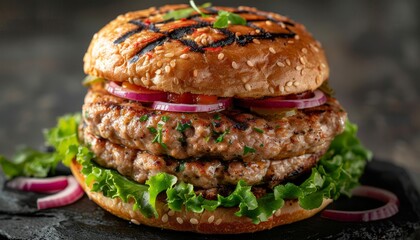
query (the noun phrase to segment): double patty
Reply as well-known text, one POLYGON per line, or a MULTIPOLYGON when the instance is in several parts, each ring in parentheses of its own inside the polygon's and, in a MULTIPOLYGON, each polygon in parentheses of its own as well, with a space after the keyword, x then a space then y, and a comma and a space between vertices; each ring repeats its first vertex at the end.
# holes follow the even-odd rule
POLYGON ((116 97, 108 93, 100 87, 91 89, 86 96, 83 108, 83 123, 80 136, 95 154, 97 163, 105 167, 116 169, 122 174, 140 183, 144 183, 149 177, 159 172, 166 172, 176 175, 180 180, 204 189, 210 189, 222 185, 235 185, 241 178, 251 185, 265 184, 272 187, 311 169, 326 150, 334 137, 343 131, 346 114, 335 99, 329 98, 327 103, 317 107, 299 110, 293 116, 281 118, 265 118, 239 109, 229 110, 218 113, 178 113, 157 111, 143 106, 139 103, 116 97))

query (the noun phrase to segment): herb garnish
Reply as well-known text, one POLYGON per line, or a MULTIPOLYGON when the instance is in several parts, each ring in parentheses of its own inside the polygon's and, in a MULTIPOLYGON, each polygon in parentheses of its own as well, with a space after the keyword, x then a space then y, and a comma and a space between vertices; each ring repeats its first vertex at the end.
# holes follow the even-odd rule
POLYGON ((217 113, 213 116, 213 119, 217 120, 221 120, 221 116, 217 113))
POLYGON ((139 119, 139 121, 144 122, 148 120, 149 116, 145 114, 146 115, 141 116, 139 119))
POLYGON ((210 3, 205 3, 203 4, 199 7, 197 7, 193 0, 190 1, 191 8, 188 8, 171 11, 167 13, 163 16, 163 19, 166 20, 172 19, 177 20, 185 18, 187 18, 195 11, 197 11, 203 17, 208 17, 198 8, 206 8, 211 7, 212 4, 210 3))
POLYGON ((223 141, 224 137, 228 134, 230 130, 229 129, 225 130, 222 134, 219 135, 215 141, 217 143, 219 143, 223 141))
POLYGON ((223 11, 223 10, 218 12, 218 16, 215 22, 214 21, 213 27, 218 28, 224 28, 228 27, 229 23, 235 25, 246 25, 246 20, 237 14, 231 12, 223 11))
MULTIPOLYGON (((152 139, 152 143, 159 143, 163 148, 167 149, 167 145, 163 142, 162 137, 163 139, 163 125, 165 124, 159 123, 158 122, 157 129, 150 127, 149 130, 154 129, 154 133, 156 134, 153 140, 152 139)), ((152 130, 151 132, 153 133, 152 130)))
POLYGON ((163 116, 162 115, 161 120, 166 123, 166 122, 171 118, 167 116, 163 116))
POLYGON ((255 149, 247 146, 246 147, 245 145, 243 154, 245 155, 249 153, 254 153, 257 151, 255 149))
POLYGON ((255 127, 252 129, 256 132, 260 133, 264 133, 264 130, 263 130, 259 128, 255 127))
MULTIPOLYGON (((189 17, 195 11, 199 13, 203 18, 209 17, 209 15, 204 14, 199 8, 207 8, 211 6, 211 3, 206 3, 198 7, 196 5, 194 1, 190 0, 190 4, 191 8, 182 9, 178 10, 171 11, 167 13, 163 16, 163 19, 166 20, 172 19, 177 20, 189 17)), ((225 28, 229 26, 229 24, 236 25, 246 25, 246 20, 239 15, 228 11, 220 10, 216 19, 213 25, 214 28, 225 28)))
POLYGON ((186 129, 191 128, 191 124, 189 123, 184 123, 178 122, 176 127, 175 129, 180 132, 184 132, 186 129))

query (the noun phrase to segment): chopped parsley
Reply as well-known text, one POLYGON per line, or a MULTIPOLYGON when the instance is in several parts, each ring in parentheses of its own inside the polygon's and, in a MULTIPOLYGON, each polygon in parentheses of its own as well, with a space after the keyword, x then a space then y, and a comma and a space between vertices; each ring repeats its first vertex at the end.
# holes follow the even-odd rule
POLYGON ((141 116, 139 119, 139 121, 144 122, 148 120, 149 116, 145 114, 146 115, 141 116))
POLYGON ((166 122, 171 118, 167 116, 163 116, 162 115, 161 120, 166 123, 166 122))
POLYGON ((180 132, 184 132, 186 129, 191 128, 191 123, 184 123, 178 122, 176 127, 175 129, 180 132))
POLYGON ((229 133, 229 129, 226 130, 217 137, 215 141, 217 142, 215 143, 219 143, 222 142, 225 136, 229 133))
POLYGON ((264 133, 264 130, 263 130, 259 128, 254 127, 253 130, 256 132, 260 133, 264 133))
POLYGON ((221 118, 219 114, 215 114, 213 117, 213 119, 217 120, 221 120, 221 118))
POLYGON ((167 149, 167 145, 163 142, 162 137, 163 139, 163 124, 159 123, 158 122, 157 129, 150 127, 148 128, 150 132, 155 134, 155 136, 153 140, 152 139, 152 143, 159 143, 163 148, 167 149))
POLYGON ((243 155, 245 155, 249 153, 254 153, 257 151, 255 149, 247 146, 245 146, 244 149, 243 155))

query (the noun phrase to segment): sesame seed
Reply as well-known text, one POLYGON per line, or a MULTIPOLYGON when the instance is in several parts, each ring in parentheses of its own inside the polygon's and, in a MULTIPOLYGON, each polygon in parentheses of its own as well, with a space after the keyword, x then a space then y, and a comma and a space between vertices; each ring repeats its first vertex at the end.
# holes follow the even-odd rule
POLYGON ((238 69, 239 68, 238 64, 234 61, 232 62, 232 66, 234 69, 238 69))
POLYGON ((137 225, 140 225, 140 221, 139 223, 136 219, 131 219, 131 222, 137 225))
POLYGON ((146 80, 146 78, 145 77, 141 77, 140 81, 141 79, 141 82, 145 82, 146 80))
POLYGON ((270 93, 274 93, 274 88, 273 87, 269 87, 269 89, 270 93))
POLYGON ((150 73, 148 72, 146 72, 146 78, 149 79, 150 79, 150 73))
POLYGON ((305 58, 304 57, 300 57, 299 59, 302 64, 305 64, 305 58))
POLYGON ((179 57, 182 59, 187 59, 188 57, 188 55, 187 54, 183 54, 179 57))
POLYGON ((176 220, 179 224, 183 224, 183 219, 179 217, 177 217, 176 220))
POLYGON ((321 66, 324 68, 326 68, 326 65, 323 63, 321 63, 321 66))
POLYGON ((253 67, 254 67, 254 63, 253 63, 249 60, 248 59, 247 64, 248 66, 253 67))
POLYGON ((284 67, 285 65, 285 64, 279 61, 278 63, 277 61, 277 65, 280 67, 284 67))
POLYGON ((191 218, 190 221, 190 223, 195 225, 199 223, 197 219, 195 218, 191 218))
POLYGON ((265 23, 267 24, 265 25, 271 26, 272 24, 272 22, 267 20, 265 23))
POLYGON ((179 84, 179 79, 178 78, 174 78, 174 82, 175 84, 179 84))
POLYGON ((291 65, 291 61, 288 59, 286 59, 286 64, 290 66, 291 65))
POLYGON ((289 45, 290 44, 293 44, 295 42, 292 40, 288 40, 289 45))
POLYGON ((133 218, 135 217, 135 215, 134 211, 130 210, 129 213, 130 217, 133 218))
POLYGON ((276 52, 274 48, 270 47, 269 50, 272 54, 275 54, 276 52))
POLYGON ((198 76, 198 71, 196 68, 193 72, 193 76, 196 77, 198 76))
POLYGON ((277 217, 281 215, 281 209, 278 209, 275 213, 276 218, 277 217))
POLYGON ((168 213, 169 216, 174 216, 175 212, 172 210, 171 209, 168 213))
POLYGON ((290 92, 290 90, 291 90, 289 86, 286 86, 285 88, 285 92, 290 92))
POLYGON ((253 39, 253 43, 258 44, 260 44, 260 41, 257 39, 253 39))
POLYGON ((290 87, 290 85, 291 87, 293 83, 290 81, 289 80, 286 84, 286 86, 290 87))
POLYGON ((223 53, 219 53, 218 55, 218 59, 221 60, 224 58, 224 54, 223 53))
POLYGON ((300 71, 301 70, 304 68, 301 66, 296 66, 296 70, 300 71))
POLYGON ((294 39, 299 40, 300 38, 300 37, 297 33, 294 37, 294 39))
POLYGON ((201 42, 203 45, 207 45, 208 41, 207 42, 207 38, 202 38, 201 42))
POLYGON ((156 70, 155 74, 156 73, 158 75, 160 75, 162 71, 163 70, 160 69, 156 70))
POLYGON ((160 61, 158 61, 156 65, 157 65, 158 68, 162 67, 163 63, 160 61))
POLYGON ((249 91, 252 89, 250 85, 251 84, 246 83, 248 84, 245 84, 245 89, 249 91))
POLYGON ((281 91, 279 92, 284 92, 285 90, 284 86, 280 86, 279 90, 281 91))
POLYGON ((293 81, 293 85, 296 87, 298 87, 299 83, 300 82, 295 81, 294 83, 293 81))
POLYGON ((218 219, 215 223, 215 225, 220 225, 222 221, 221 217, 220 219, 218 219))
POLYGON ((170 65, 173 69, 176 65, 176 60, 172 60, 170 63, 170 65))
POLYGON ((255 32, 259 34, 261 31, 258 29, 256 29, 255 32))
POLYGON ((164 214, 161 219, 161 221, 165 223, 168 222, 168 218, 169 218, 167 214, 164 214))
POLYGON ((166 67, 165 65, 165 69, 166 73, 170 73, 171 69, 171 67, 167 65, 166 67))
POLYGON ((240 32, 236 32, 235 35, 237 37, 241 36, 242 34, 240 32))
POLYGON ((301 51, 306 54, 308 51, 306 48, 302 48, 301 51))
POLYGON ((250 34, 251 35, 255 35, 255 31, 251 31, 250 34))
POLYGON ((168 58, 174 57, 174 53, 166 53, 164 56, 168 58))
POLYGON ((286 28, 286 25, 282 22, 279 23, 282 28, 286 28))
POLYGON ((210 216, 208 219, 208 223, 212 223, 213 222, 215 217, 214 216, 214 215, 210 216))
POLYGON ((310 44, 311 48, 316 52, 319 52, 319 49, 315 46, 312 44, 310 44))
POLYGON ((164 47, 161 45, 158 46, 154 49, 159 50, 160 50, 164 47))
POLYGON ((322 80, 322 79, 321 75, 317 75, 316 80, 316 84, 320 84, 322 80))

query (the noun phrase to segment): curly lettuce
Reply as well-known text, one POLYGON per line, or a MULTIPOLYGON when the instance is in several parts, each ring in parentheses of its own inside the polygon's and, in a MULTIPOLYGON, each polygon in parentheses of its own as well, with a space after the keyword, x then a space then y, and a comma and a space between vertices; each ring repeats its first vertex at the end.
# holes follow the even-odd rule
POLYGON ((88 147, 81 145, 77 137, 77 132, 80 115, 69 115, 59 119, 57 126, 46 132, 46 142, 54 147, 56 151, 52 153, 43 153, 27 149, 20 152, 10 162, 0 155, 0 165, 8 179, 17 176, 33 176, 42 177, 47 175, 49 171, 53 171, 58 162, 62 161, 67 166, 74 157, 82 166, 82 173, 85 177, 87 184, 92 186, 91 191, 100 192, 104 195, 111 198, 119 198, 126 203, 130 200, 134 202, 133 210, 137 210, 147 217, 159 217, 155 206, 157 197, 161 193, 166 193, 166 201, 169 208, 175 211, 180 211, 184 206, 187 211, 200 213, 205 210, 213 211, 219 207, 235 207, 239 210, 234 214, 239 217, 244 216, 249 218, 256 224, 265 221, 284 205, 285 201, 289 199, 297 199, 301 207, 308 210, 318 208, 325 198, 337 199, 341 194, 350 195, 351 190, 359 184, 359 180, 364 170, 366 163, 372 156, 371 152, 362 146, 356 135, 357 131, 356 125, 346 121, 345 131, 333 140, 329 149, 312 170, 311 175, 302 183, 298 185, 291 183, 276 186, 273 191, 257 199, 250 187, 243 180, 239 181, 234 191, 228 196, 218 196, 216 200, 209 200, 195 193, 193 185, 178 180, 176 176, 165 173, 159 173, 153 176, 144 184, 137 183, 121 175, 117 171, 101 167, 93 161, 95 157, 88 147))

